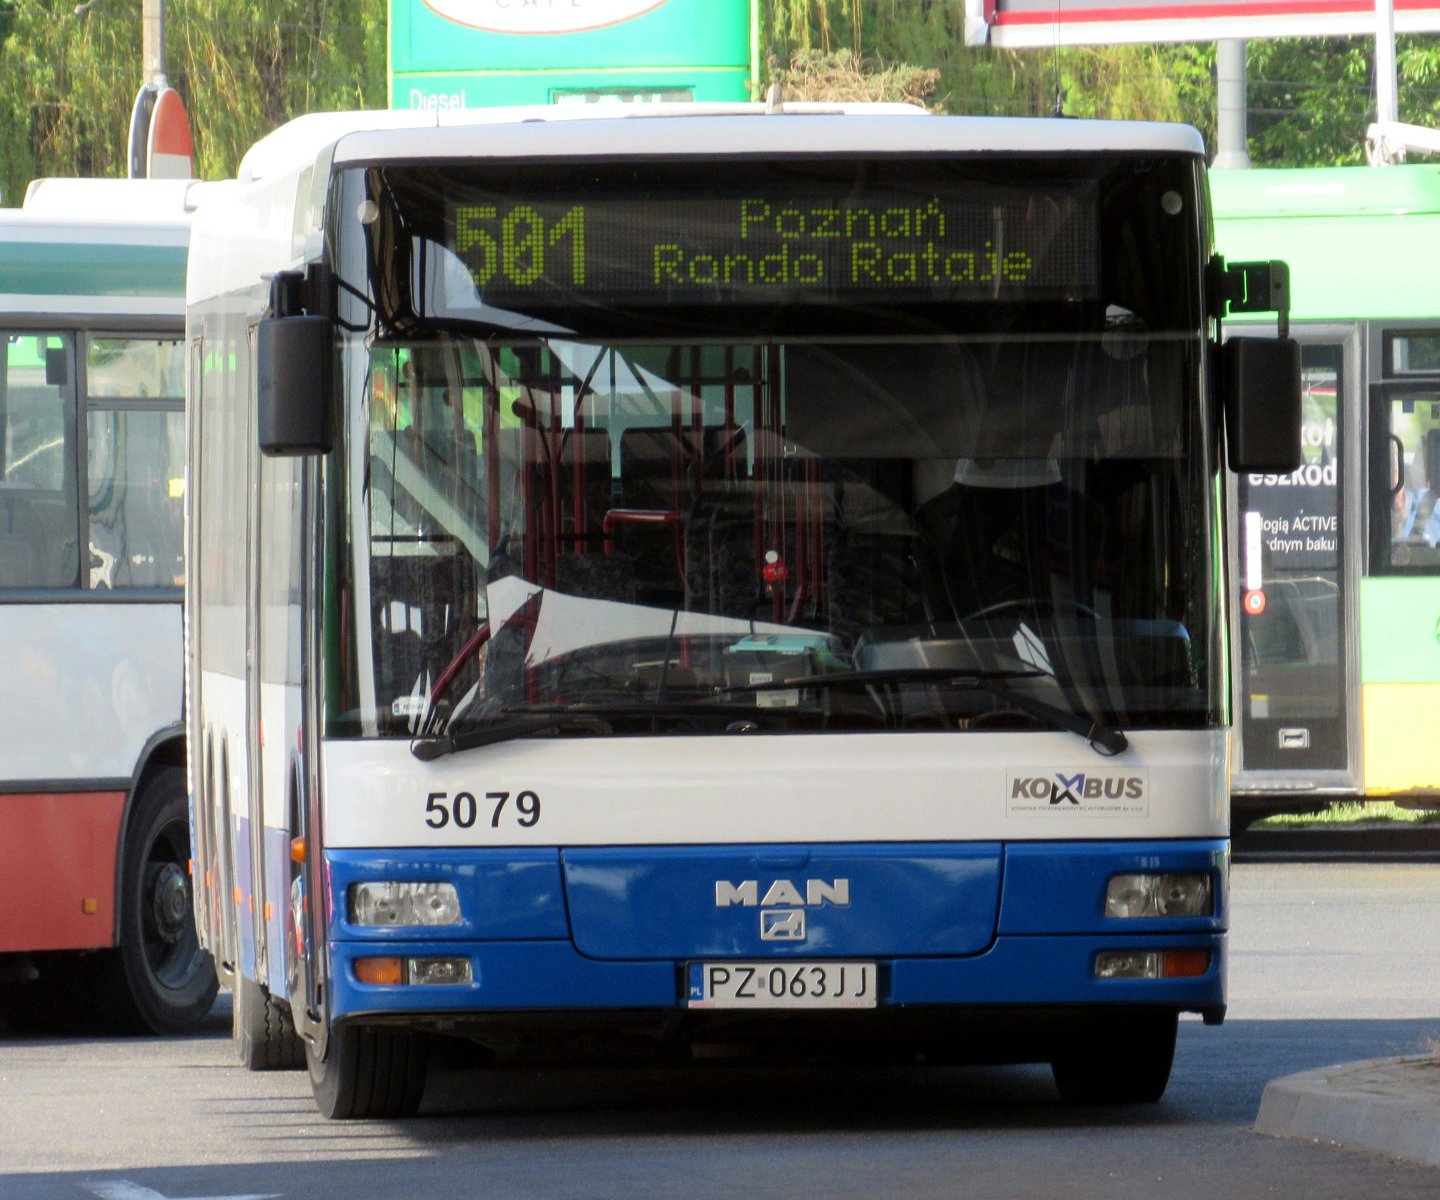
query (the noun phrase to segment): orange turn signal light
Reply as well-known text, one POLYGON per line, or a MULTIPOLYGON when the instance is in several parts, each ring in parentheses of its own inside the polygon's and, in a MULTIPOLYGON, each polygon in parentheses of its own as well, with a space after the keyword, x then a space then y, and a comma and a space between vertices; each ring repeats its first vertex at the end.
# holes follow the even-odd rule
POLYGON ((305 863, 307 855, 306 839, 303 837, 296 837, 291 839, 290 846, 290 856, 293 862, 300 864, 305 863))
POLYGON ((1210 952, 1205 950, 1170 950, 1164 952, 1163 967, 1163 975, 1167 978, 1178 978, 1197 977, 1203 975, 1208 971, 1210 963, 1210 952))
POLYGON ((403 963, 399 957, 373 957, 355 959, 354 970, 356 978, 361 984, 376 985, 399 985, 404 982, 403 963))

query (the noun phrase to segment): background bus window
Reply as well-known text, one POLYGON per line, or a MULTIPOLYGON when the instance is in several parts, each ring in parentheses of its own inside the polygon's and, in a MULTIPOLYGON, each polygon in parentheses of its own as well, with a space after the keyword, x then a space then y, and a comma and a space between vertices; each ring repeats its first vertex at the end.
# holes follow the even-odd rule
POLYGON ((179 340, 146 338, 94 338, 87 347, 87 456, 89 552, 88 585, 91 589, 176 587, 183 585, 182 528, 184 475, 183 356, 179 340))
POLYGON ((73 358, 70 339, 59 334, 5 334, 4 372, 0 376, 0 588, 49 588, 74 586, 78 575, 78 520, 73 482, 73 358))
POLYGON ((1384 382, 1372 389, 1372 441, 1370 455, 1370 572, 1375 575, 1440 575, 1440 508, 1435 501, 1440 488, 1440 385, 1432 381, 1440 371, 1440 330, 1386 332, 1384 339, 1384 382))
POLYGON ((183 413, 174 411, 92 410, 88 413, 89 552, 90 556, 88 586, 101 589, 124 587, 177 587, 183 585, 182 522, 184 462, 183 413))
MULTIPOLYGON (((1239 482, 1241 520, 1259 521, 1259 598, 1249 591, 1241 608, 1242 745, 1244 770, 1291 770, 1342 769, 1347 765, 1340 567, 1342 552, 1340 463, 1342 459, 1341 407, 1342 349, 1337 345, 1302 346, 1303 419, 1303 464, 1296 472, 1282 475, 1244 475, 1239 482)), ((1257 564, 1245 560, 1241 566, 1242 586, 1251 587, 1257 564)))
POLYGON ((1440 483, 1440 392, 1394 396, 1389 401, 1390 464, 1391 493, 1389 566, 1424 573, 1440 573, 1440 507, 1435 502, 1440 483))
POLYGON ((184 389, 184 360, 178 339, 92 338, 87 349, 87 389, 92 405, 99 399, 170 399, 183 403, 184 389))

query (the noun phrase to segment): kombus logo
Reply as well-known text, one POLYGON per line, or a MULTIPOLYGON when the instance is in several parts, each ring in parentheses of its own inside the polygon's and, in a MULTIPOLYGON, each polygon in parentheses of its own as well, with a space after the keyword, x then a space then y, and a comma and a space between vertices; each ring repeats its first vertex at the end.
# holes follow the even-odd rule
POLYGON ((528 35, 569 34, 621 24, 660 7, 669 0, 424 0, 426 6, 443 18, 468 27, 494 33, 528 35))
POLYGON ((1065 811, 1099 815, 1144 815, 1148 808, 1148 783, 1145 771, 1110 769, 1078 769, 1073 771, 1057 770, 1047 773, 1008 773, 1008 813, 1020 815, 1065 811))

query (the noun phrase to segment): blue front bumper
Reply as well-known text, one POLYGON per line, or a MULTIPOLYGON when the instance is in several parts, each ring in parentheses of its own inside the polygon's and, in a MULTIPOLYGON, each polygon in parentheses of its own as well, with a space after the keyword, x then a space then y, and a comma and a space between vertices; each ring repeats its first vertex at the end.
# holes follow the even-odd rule
POLYGON ((675 1010, 685 1007, 687 963, 723 959, 862 959, 878 963, 880 1010, 909 1006, 961 1008, 1154 1006, 1219 1015, 1225 1007, 1228 842, 1220 839, 1155 842, 1087 842, 880 846, 786 846, 405 852, 327 852, 334 900, 328 947, 331 1021, 367 1016, 453 1016, 552 1011, 675 1010), (450 881, 460 893, 464 922, 439 936, 413 929, 357 929, 345 920, 345 898, 353 882, 385 879, 450 881), (1209 871, 1215 912, 1205 917, 1119 920, 1104 915, 1105 884, 1113 875, 1141 871, 1209 871), (839 875, 847 881, 851 902, 809 907, 806 942, 760 941, 760 907, 737 900, 749 879, 760 881, 747 898, 762 897, 775 878, 792 885, 774 892, 803 893, 806 878, 833 884, 839 875), (356 980, 355 960, 375 956, 469 959, 472 982, 446 985, 366 985, 356 980), (1094 960, 1100 951, 1207 951, 1209 968, 1191 977, 1136 980, 1097 979, 1094 960), (721 880, 730 904, 715 899, 721 880))

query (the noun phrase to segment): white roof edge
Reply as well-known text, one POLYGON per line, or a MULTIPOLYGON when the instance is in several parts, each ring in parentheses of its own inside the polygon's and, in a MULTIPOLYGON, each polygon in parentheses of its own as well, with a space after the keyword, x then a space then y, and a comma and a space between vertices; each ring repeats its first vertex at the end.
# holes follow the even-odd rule
POLYGON ((337 163, 389 155, 420 158, 465 153, 466 132, 486 128, 485 153, 503 157, 536 152, 574 153, 595 151, 593 128, 582 139, 573 132, 592 122, 607 122, 606 151, 616 153, 724 153, 751 150, 836 151, 866 146, 876 151, 1032 152, 1079 151, 1167 151, 1204 155, 1203 139, 1194 127, 1166 123, 1044 118, 934 116, 911 104, 837 104, 788 102, 778 111, 756 103, 710 104, 524 106, 447 110, 374 110, 305 114, 258 141, 245 155, 236 176, 244 183, 270 178, 311 166, 326 148, 344 139, 347 145, 336 150, 337 163), (876 142, 877 129, 861 130, 872 121, 885 121, 883 143, 876 142), (674 137, 660 133, 674 119, 674 137), (538 125, 549 127, 537 137, 538 125))
POLYGON ((208 192, 222 184, 191 179, 155 179, 47 177, 30 181, 20 210, 39 217, 84 219, 93 222, 113 222, 164 223, 185 221, 208 192))

